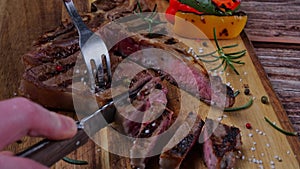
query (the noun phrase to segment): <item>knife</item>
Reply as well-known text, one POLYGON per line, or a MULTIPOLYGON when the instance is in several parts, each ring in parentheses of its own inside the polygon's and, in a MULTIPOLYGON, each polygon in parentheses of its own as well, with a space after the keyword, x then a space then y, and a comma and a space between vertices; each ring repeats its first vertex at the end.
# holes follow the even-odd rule
POLYGON ((123 93, 117 96, 111 101, 106 104, 92 114, 88 116, 77 122, 78 132, 73 138, 65 140, 57 141, 45 139, 25 150, 15 155, 17 156, 31 159, 44 165, 50 167, 58 161, 69 154, 73 151, 80 147, 88 142, 90 136, 96 133, 100 130, 105 127, 110 123, 114 122, 116 111, 115 104, 128 102, 128 98, 132 98, 138 93, 139 89, 123 93))

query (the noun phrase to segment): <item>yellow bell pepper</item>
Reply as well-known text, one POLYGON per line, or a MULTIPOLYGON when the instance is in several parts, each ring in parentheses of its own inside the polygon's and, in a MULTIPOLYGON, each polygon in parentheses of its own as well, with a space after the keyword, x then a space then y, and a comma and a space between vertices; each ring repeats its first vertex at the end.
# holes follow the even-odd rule
POLYGON ((237 37, 245 27, 247 20, 247 15, 243 13, 239 15, 224 16, 210 15, 200 15, 193 13, 189 13, 178 11, 175 16, 174 32, 180 36, 188 38, 199 38, 201 39, 206 38, 213 39, 213 28, 216 28, 217 36, 218 39, 231 39, 237 37))

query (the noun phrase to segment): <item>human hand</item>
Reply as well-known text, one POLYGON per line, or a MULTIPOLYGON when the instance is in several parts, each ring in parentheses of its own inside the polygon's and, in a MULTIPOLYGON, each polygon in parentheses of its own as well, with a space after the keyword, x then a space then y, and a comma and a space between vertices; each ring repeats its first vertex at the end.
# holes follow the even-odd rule
POLYGON ((70 138, 76 134, 77 130, 74 120, 68 117, 51 112, 45 109, 37 104, 30 101, 24 98, 15 98, 10 100, 0 101, 0 168, 3 169, 45 169, 48 168, 32 160, 24 158, 13 156, 13 153, 9 152, 1 152, 4 147, 20 139, 24 136, 31 136, 33 137, 40 136, 55 140, 60 140, 70 138))

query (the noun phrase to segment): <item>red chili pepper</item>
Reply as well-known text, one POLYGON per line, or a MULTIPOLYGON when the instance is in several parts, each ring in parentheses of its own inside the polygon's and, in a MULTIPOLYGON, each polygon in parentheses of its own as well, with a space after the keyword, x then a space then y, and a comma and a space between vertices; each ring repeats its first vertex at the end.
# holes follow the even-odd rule
POLYGON ((198 14, 202 14, 202 12, 200 12, 193 8, 187 5, 183 4, 177 0, 170 0, 169 2, 169 6, 166 11, 166 17, 169 22, 174 23, 175 19, 175 15, 177 11, 190 12, 192 12, 198 14))
POLYGON ((241 1, 242 0, 212 0, 212 1, 218 8, 222 8, 224 7, 231 10, 234 10, 240 5, 241 1))

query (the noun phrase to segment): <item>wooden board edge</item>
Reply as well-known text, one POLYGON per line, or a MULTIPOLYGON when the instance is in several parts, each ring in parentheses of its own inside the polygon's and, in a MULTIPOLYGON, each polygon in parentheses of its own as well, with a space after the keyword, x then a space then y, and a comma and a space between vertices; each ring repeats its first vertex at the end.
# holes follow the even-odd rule
MULTIPOLYGON (((270 81, 262 65, 259 60, 258 56, 257 56, 252 43, 249 39, 245 31, 243 31, 240 35, 248 51, 252 61, 256 68, 256 70, 263 85, 265 89, 269 95, 270 102, 279 120, 282 127, 286 130, 290 131, 294 131, 295 130, 292 125, 283 106, 274 90, 270 81)), ((286 136, 288 141, 292 148, 298 162, 300 163, 300 145, 299 138, 297 137, 290 136, 286 136)))

